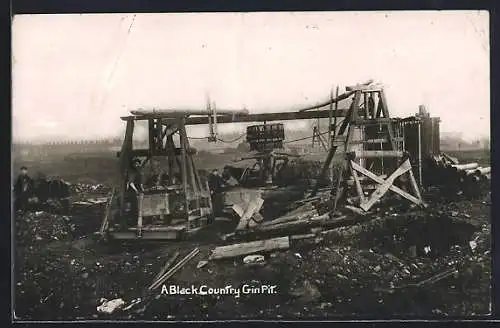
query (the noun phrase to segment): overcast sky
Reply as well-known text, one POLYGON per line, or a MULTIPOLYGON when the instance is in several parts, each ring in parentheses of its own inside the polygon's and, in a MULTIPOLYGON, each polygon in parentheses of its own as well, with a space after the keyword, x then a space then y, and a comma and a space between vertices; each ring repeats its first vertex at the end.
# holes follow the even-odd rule
MULTIPOLYGON (((278 111, 327 100, 331 89, 338 85, 342 87, 372 79, 384 84, 391 116, 412 116, 421 104, 425 104, 432 115, 442 117, 441 130, 447 132, 461 132, 467 138, 488 136, 490 131, 489 48, 489 17, 487 12, 471 11, 440 12, 328 12, 306 13, 225 13, 161 14, 23 15, 15 17, 13 23, 13 139, 45 139, 64 136, 68 139, 117 135, 123 124, 119 117, 135 107, 143 106, 204 108, 207 94, 216 101, 219 108, 241 108, 245 105, 251 112, 278 111)), ((195 134, 204 135, 208 129, 199 127, 195 134)), ((235 127, 225 126, 226 131, 235 127)))

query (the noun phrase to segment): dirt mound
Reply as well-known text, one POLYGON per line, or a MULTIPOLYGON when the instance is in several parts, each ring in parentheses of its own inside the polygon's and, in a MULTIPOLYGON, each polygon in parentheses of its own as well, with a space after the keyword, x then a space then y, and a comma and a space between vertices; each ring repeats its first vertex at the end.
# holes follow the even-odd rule
POLYGON ((15 218, 16 244, 21 245, 38 246, 40 247, 52 241, 59 240, 72 240, 72 232, 75 231, 75 226, 70 222, 71 220, 69 216, 65 216, 38 211, 40 212, 35 212, 19 213, 15 218))

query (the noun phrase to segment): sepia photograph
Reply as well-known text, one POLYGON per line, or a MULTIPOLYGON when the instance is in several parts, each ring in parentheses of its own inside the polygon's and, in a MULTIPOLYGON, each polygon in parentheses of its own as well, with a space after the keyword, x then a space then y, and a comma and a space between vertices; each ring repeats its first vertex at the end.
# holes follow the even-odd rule
POLYGON ((230 12, 196 13, 23 14, 12 16, 12 264, 12 318, 13 322, 162 321, 310 321, 478 318, 491 316, 491 268, 490 31, 488 11, 461 11, 230 12))

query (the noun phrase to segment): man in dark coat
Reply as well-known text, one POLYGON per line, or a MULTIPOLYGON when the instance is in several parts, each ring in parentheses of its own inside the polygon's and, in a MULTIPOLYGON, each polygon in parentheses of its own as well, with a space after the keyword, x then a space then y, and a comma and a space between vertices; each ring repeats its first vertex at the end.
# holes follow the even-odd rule
POLYGON ((128 173, 127 186, 127 197, 131 205, 131 210, 134 220, 137 216, 139 211, 138 196, 144 192, 143 185, 143 176, 141 170, 142 168, 141 161, 136 158, 132 160, 130 169, 128 173))
POLYGON ((19 175, 15 183, 14 189, 15 203, 15 209, 18 210, 23 210, 23 211, 28 209, 29 200, 33 193, 33 181, 28 174, 28 169, 24 166, 23 166, 19 175))
POLYGON ((212 203, 215 216, 221 215, 224 207, 224 203, 223 199, 222 192, 224 185, 224 181, 217 169, 214 169, 209 176, 208 182, 211 194, 212 203))

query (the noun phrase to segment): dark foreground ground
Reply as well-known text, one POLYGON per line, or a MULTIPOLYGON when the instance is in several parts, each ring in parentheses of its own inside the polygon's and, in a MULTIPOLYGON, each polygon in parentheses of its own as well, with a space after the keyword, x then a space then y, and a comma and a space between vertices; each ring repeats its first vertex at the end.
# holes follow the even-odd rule
MULTIPOLYGON (((15 247, 15 315, 17 319, 32 320, 118 319, 139 320, 284 319, 341 318, 348 316, 378 318, 391 318, 397 316, 433 317, 486 315, 490 313, 491 254, 490 249, 490 196, 487 192, 483 197, 472 200, 462 198, 444 199, 436 194, 425 195, 430 206, 426 211, 407 207, 384 208, 364 222, 334 230, 315 245, 294 244, 289 250, 266 254, 266 264, 258 267, 246 267, 240 258, 211 262, 197 269, 198 262, 207 259, 212 249, 222 243, 219 236, 234 230, 236 222, 217 222, 195 240, 175 242, 117 244, 98 242, 91 234, 100 226, 104 205, 95 205, 79 209, 75 207, 68 216, 39 212, 15 215, 16 234, 15 247), (223 287, 230 285, 238 287, 244 284, 259 286, 263 284, 276 285, 277 294, 231 295, 162 295, 160 291, 145 298, 144 292, 170 255, 177 251, 183 256, 198 246, 201 252, 168 281, 166 285, 223 287), (129 310, 106 315, 96 312, 101 298, 112 299, 121 298, 128 304, 140 297, 143 301, 129 310), (430 278, 452 269, 457 270, 444 279, 435 282, 430 278)), ((106 189, 94 191, 81 186, 75 196, 85 198, 105 195, 106 189)), ((59 163, 59 173, 64 179, 75 175, 67 163, 59 163)), ((91 172, 88 160, 86 168, 95 183, 103 169, 91 172)), ((84 175, 82 167, 72 168, 84 175)))

